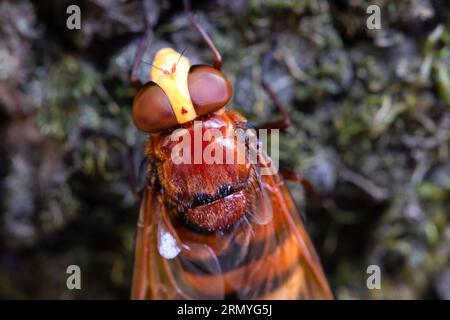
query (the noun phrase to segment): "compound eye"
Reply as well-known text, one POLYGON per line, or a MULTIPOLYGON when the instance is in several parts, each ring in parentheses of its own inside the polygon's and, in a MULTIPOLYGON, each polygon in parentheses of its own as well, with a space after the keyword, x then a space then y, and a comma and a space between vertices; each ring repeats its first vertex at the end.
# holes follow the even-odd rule
POLYGON ((158 85, 153 82, 149 82, 142 88, 138 92, 134 100, 132 110, 132 118, 135 125, 139 130, 149 133, 152 133, 164 130, 172 127, 178 124, 177 120, 168 98, 162 89, 158 85))
POLYGON ((190 96, 197 115, 204 115, 218 110, 226 105, 230 100, 232 96, 232 88, 230 83, 223 73, 212 67, 205 65, 196 65, 190 68, 188 79, 188 87, 190 96))

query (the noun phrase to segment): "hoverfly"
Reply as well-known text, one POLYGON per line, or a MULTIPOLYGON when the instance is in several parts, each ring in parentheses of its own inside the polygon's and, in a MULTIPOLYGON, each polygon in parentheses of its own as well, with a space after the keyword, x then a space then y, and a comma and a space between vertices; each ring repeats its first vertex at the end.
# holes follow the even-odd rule
MULTIPOLYGON (((214 67, 206 65, 191 65, 186 57, 167 47, 158 51, 151 65, 151 80, 139 90, 133 102, 132 117, 138 129, 150 134, 146 149, 148 181, 142 195, 136 242, 131 298, 136 299, 331 299, 332 295, 313 246, 301 221, 292 199, 279 174, 259 175, 262 163, 205 164, 175 164, 172 156, 176 144, 171 138, 176 129, 183 129, 181 136, 194 135, 194 123, 200 123, 203 131, 214 128, 223 133, 227 130, 248 127, 246 119, 227 106, 232 96, 231 84, 221 70, 221 57, 215 45, 191 13, 189 1, 184 1, 186 11, 191 21, 211 49, 214 57, 214 67)), ((225 134, 211 142, 236 155, 238 147, 249 148, 244 141, 237 142, 225 134)), ((284 112, 285 120, 289 119, 272 92, 268 91, 278 109, 284 112)), ((271 129, 283 127, 287 121, 279 122, 264 126, 271 129)), ((200 148, 204 151, 205 145, 201 143, 200 148)))

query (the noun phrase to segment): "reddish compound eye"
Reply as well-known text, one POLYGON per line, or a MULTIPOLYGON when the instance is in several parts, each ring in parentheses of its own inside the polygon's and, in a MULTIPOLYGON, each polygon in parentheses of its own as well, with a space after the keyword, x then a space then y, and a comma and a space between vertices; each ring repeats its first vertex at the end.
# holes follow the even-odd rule
MULTIPOLYGON (((231 85, 226 77, 219 71, 212 67, 204 65, 197 65, 190 69, 188 77, 188 88, 190 97, 196 113, 199 116, 208 114, 218 110, 226 105, 232 97, 232 90, 231 85)), ((149 82, 138 92, 133 102, 132 117, 137 128, 144 132, 151 133, 161 131, 176 126, 178 123, 177 119, 168 97, 162 89, 155 82, 149 82)))
POLYGON ((188 83, 189 93, 195 110, 198 115, 204 115, 218 110, 226 105, 232 97, 232 88, 230 83, 223 73, 212 67, 205 65, 198 65, 191 67, 188 77, 188 83))
POLYGON ((137 128, 142 131, 149 133, 157 132, 166 129, 170 128, 178 124, 176 117, 167 96, 161 88, 153 82, 149 82, 142 88, 138 92, 134 100, 132 110, 132 118, 137 128))

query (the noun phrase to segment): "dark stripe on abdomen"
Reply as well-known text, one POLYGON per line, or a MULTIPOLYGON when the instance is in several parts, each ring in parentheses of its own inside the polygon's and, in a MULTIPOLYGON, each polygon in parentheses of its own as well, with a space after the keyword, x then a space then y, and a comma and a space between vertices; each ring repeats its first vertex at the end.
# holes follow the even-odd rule
MULTIPOLYGON (((271 255, 278 247, 282 246, 288 237, 289 233, 286 228, 282 228, 280 221, 273 221, 274 227, 267 227, 267 237, 257 240, 251 239, 249 245, 242 245, 236 241, 233 241, 228 249, 223 254, 217 254, 218 262, 221 268, 221 273, 229 272, 256 261, 264 256, 271 255), (247 250, 246 255, 241 259, 242 252, 247 250)), ((211 268, 206 268, 204 267, 215 263, 214 258, 194 259, 185 258, 180 260, 182 266, 185 271, 193 274, 202 275, 212 275, 215 273, 211 273, 211 268)))
POLYGON ((225 273, 212 275, 200 275, 187 272, 183 272, 183 277, 188 285, 204 295, 208 295, 216 297, 221 293, 223 288, 225 291, 225 295, 230 296, 237 292, 241 298, 258 296, 266 294, 275 288, 284 284, 284 279, 288 277, 295 269, 303 267, 299 263, 301 257, 296 238, 294 235, 287 239, 283 245, 279 247, 271 254, 263 257, 263 258, 241 267, 225 273), (221 283, 223 278, 225 288, 211 286, 212 283, 216 284, 221 283))

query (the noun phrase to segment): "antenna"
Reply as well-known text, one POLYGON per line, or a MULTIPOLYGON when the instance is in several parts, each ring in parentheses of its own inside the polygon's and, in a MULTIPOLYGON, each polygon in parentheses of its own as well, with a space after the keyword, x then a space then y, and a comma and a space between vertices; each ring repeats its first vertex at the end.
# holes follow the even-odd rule
POLYGON ((154 65, 151 63, 144 60, 142 60, 142 62, 155 68, 158 70, 159 70, 165 74, 168 74, 168 71, 161 68, 155 65, 154 65))
POLYGON ((176 63, 172 66, 172 70, 171 70, 173 74, 176 70, 176 68, 182 57, 187 49, 187 47, 185 47, 180 54, 180 55, 176 63))

